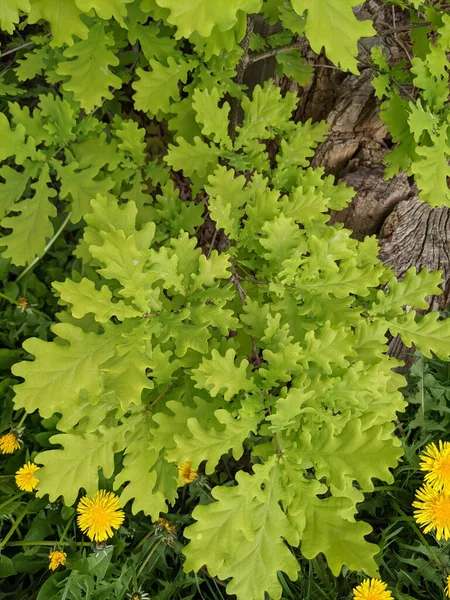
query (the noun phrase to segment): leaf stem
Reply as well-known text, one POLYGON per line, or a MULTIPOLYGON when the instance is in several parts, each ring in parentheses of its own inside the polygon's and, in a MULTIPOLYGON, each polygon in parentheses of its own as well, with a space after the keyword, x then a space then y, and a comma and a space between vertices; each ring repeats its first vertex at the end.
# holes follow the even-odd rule
POLYGON ((160 539, 152 548, 144 561, 139 569, 137 573, 137 577, 138 579, 140 575, 148 563, 150 559, 154 553, 161 543, 160 539))
POLYGON ((56 240, 64 229, 68 222, 70 218, 72 213, 70 211, 67 216, 63 222, 60 227, 45 247, 42 255, 35 258, 19 275, 16 280, 16 283, 20 281, 44 256, 51 247, 56 240))

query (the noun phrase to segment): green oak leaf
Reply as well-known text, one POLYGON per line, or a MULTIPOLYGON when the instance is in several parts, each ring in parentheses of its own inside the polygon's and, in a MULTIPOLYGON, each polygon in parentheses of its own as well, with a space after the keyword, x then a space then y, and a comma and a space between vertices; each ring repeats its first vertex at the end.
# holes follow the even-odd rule
POLYGON ((299 450, 303 458, 314 465, 317 479, 325 478, 328 485, 334 485, 339 488, 343 487, 346 479, 355 480, 359 483, 362 490, 373 491, 372 477, 385 481, 393 481, 392 475, 389 469, 395 467, 402 453, 400 443, 391 435, 392 427, 389 423, 387 427, 376 425, 368 428, 358 419, 349 419, 340 433, 335 432, 331 424, 312 434, 308 432, 301 433, 297 442, 299 450))
POLYGON ((177 0, 156 0, 157 5, 171 11, 167 19, 168 23, 177 27, 176 38, 189 38, 193 32, 197 32, 201 36, 206 38, 210 36, 214 27, 217 26, 219 30, 224 31, 232 28, 238 20, 237 12, 253 13, 258 12, 261 6, 261 0, 187 0, 180 2, 177 0))
POLYGON ((100 426, 98 433, 87 433, 83 435, 68 433, 55 435, 49 440, 54 444, 63 446, 63 449, 50 450, 39 453, 34 460, 41 466, 39 472, 38 497, 48 494, 51 501, 55 501, 62 495, 66 505, 72 505, 77 498, 80 488, 85 488, 87 496, 93 496, 98 489, 98 483, 99 469, 101 468, 105 477, 110 478, 114 471, 114 453, 122 450, 124 446, 124 441, 118 428, 107 429, 100 426), (65 477, 60 477, 63 472, 65 477))
POLYGON ((448 360, 450 355, 450 320, 439 320, 440 316, 438 312, 429 312, 420 319, 416 311, 412 310, 407 313, 394 319, 386 320, 380 317, 380 321, 385 323, 392 335, 399 335, 406 346, 410 347, 413 345, 417 347, 424 356, 431 358, 435 354, 442 360, 448 360))
POLYGON ((358 21, 353 13, 352 8, 359 4, 359 0, 292 0, 292 6, 297 14, 301 16, 307 10, 305 33, 314 51, 319 54, 324 46, 327 57, 335 64, 343 69, 358 74, 356 57, 358 53, 357 43, 361 37, 370 37, 376 34, 370 21, 358 21))
POLYGON ((207 474, 212 474, 222 455, 227 454, 231 448, 234 460, 239 460, 244 452, 243 442, 249 437, 251 432, 256 432, 260 416, 255 413, 239 415, 239 418, 234 418, 227 410, 219 409, 214 412, 215 417, 222 427, 218 430, 214 428, 204 429, 195 417, 187 420, 186 427, 191 436, 175 434, 174 439, 177 447, 167 451, 167 459, 180 465, 189 460, 195 470, 201 462, 206 461, 205 470, 207 474))
POLYGON ((67 48, 63 54, 69 60, 58 63, 57 74, 64 78, 62 86, 67 91, 72 92, 74 97, 87 112, 92 112, 96 107, 101 106, 103 99, 112 99, 113 95, 109 88, 121 88, 122 80, 110 70, 110 66, 115 66, 119 65, 119 59, 110 48, 115 44, 113 34, 105 31, 105 26, 100 22, 91 27, 87 38, 76 42, 71 48, 67 48))
POLYGON ((48 342, 34 338, 30 338, 24 342, 24 349, 37 358, 32 362, 26 361, 18 363, 13 367, 16 375, 25 379, 23 383, 17 385, 15 389, 16 394, 14 400, 17 408, 23 408, 30 413, 39 408, 42 416, 49 419, 55 412, 63 412, 66 407, 76 403, 81 393, 93 404, 97 403, 101 390, 101 379, 99 367, 115 354, 116 346, 120 341, 123 334, 131 330, 135 325, 133 319, 130 324, 121 326, 105 325, 105 332, 100 335, 93 333, 86 333, 80 328, 69 323, 60 323, 53 326, 53 331, 60 339, 66 341, 65 345, 48 342), (45 403, 41 402, 45 396, 45 403))
POLYGON ((446 206, 450 206, 450 190, 447 182, 450 175, 450 167, 448 162, 450 155, 450 149, 448 145, 447 126, 443 126, 437 135, 431 134, 432 146, 416 146, 416 154, 421 158, 411 164, 411 172, 414 174, 416 183, 419 189, 419 198, 434 207, 446 206))
POLYGON ((80 171, 78 162, 74 161, 66 165, 57 164, 57 172, 61 181, 60 198, 65 199, 71 198, 71 222, 77 223, 92 211, 91 200, 95 199, 98 194, 104 197, 108 197, 108 193, 114 187, 114 181, 109 177, 105 177, 101 179, 95 179, 99 174, 99 168, 95 166, 81 170, 80 171))
POLYGON ((0 28, 11 35, 20 19, 19 12, 20 11, 27 13, 30 11, 30 0, 2 0, 0 7, 0 28))
POLYGON ((65 44, 71 47, 74 43, 73 37, 77 37, 83 40, 88 37, 89 29, 81 18, 81 12, 74 0, 31 0, 31 9, 28 18, 28 24, 34 24, 41 20, 47 21, 50 25, 52 34, 52 38, 50 44, 53 47, 59 47, 65 44))
POLYGON ((212 91, 195 89, 193 95, 193 108, 197 116, 197 122, 201 125, 203 135, 210 137, 218 144, 222 144, 226 148, 230 148, 231 142, 228 133, 228 115, 230 110, 230 106, 227 101, 219 108, 218 104, 221 98, 221 94, 218 88, 212 88, 212 91))
POLYGON ((75 282, 67 278, 64 282, 55 282, 51 285, 58 291, 63 302, 71 305, 71 310, 73 317, 80 319, 92 312, 97 323, 104 323, 110 320, 112 316, 116 316, 120 321, 142 315, 138 310, 120 300, 112 302, 112 291, 105 285, 96 290, 95 284, 90 280, 86 278, 82 278, 79 282, 75 282))
POLYGON ((211 353, 211 358, 204 358, 198 368, 192 371, 192 377, 196 383, 196 388, 207 390, 213 398, 221 392, 225 400, 229 401, 235 395, 241 391, 249 392, 256 391, 256 387, 252 377, 247 372, 249 364, 247 360, 243 358, 238 368, 235 364, 236 351, 230 347, 222 357, 214 348, 211 353))
POLYGON ((186 558, 184 567, 185 571, 198 570, 205 564, 210 574, 223 580, 232 577, 227 586, 227 593, 236 595, 239 600, 263 600, 266 592, 271 598, 280 599, 282 591, 277 572, 282 570, 292 580, 297 579, 298 563, 282 539, 290 537, 291 524, 280 506, 280 501, 284 494, 280 481, 280 469, 274 457, 264 465, 254 465, 254 476, 240 471, 236 476, 238 486, 213 488, 212 495, 216 501, 205 506, 197 506, 192 513, 197 522, 185 529, 184 534, 190 541, 184 551, 186 558), (204 548, 209 548, 205 555, 204 548))
POLYGON ((134 102, 136 109, 148 112, 155 116, 161 111, 167 113, 171 112, 172 101, 178 101, 180 98, 179 81, 186 83, 188 73, 195 67, 195 61, 190 61, 182 59, 178 60, 171 56, 167 60, 167 67, 153 58, 149 61, 152 71, 145 71, 139 67, 136 72, 140 80, 133 82, 132 86, 135 91, 134 102))
POLYGON ((19 215, 6 217, 1 222, 2 227, 9 228, 13 230, 1 239, 0 244, 6 248, 3 252, 3 256, 10 258, 15 265, 25 265, 32 262, 37 257, 43 254, 47 239, 51 238, 54 230, 50 218, 56 217, 57 211, 51 200, 57 195, 55 190, 49 187, 50 180, 48 164, 41 171, 38 181, 31 186, 34 191, 33 197, 15 203, 12 208, 19 215))
POLYGON ((373 557, 380 552, 377 545, 368 542, 363 538, 371 533, 372 529, 370 525, 361 521, 357 522, 351 522, 342 517, 342 512, 349 510, 350 501, 346 498, 329 497, 323 500, 316 498, 308 503, 305 510, 305 526, 302 537, 301 552, 309 561, 322 552, 325 556, 329 567, 334 576, 338 576, 343 565, 353 570, 363 571, 370 576, 378 576, 378 567, 373 557))
POLYGON ((94 9, 99 17, 105 20, 113 18, 124 27, 125 27, 124 17, 127 17, 127 6, 125 6, 134 0, 75 0, 78 7, 83 12, 87 13, 94 9))

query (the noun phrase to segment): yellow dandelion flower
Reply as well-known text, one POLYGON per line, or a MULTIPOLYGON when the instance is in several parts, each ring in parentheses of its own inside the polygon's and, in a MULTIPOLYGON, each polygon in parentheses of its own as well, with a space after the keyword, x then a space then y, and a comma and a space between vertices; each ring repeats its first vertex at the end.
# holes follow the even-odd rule
POLYGON ((191 483, 197 479, 197 471, 191 469, 191 464, 189 461, 185 461, 181 467, 178 467, 179 474, 183 480, 184 483, 187 484, 191 483))
POLYGON ((25 297, 21 297, 18 302, 19 302, 19 305, 22 311, 22 312, 28 307, 29 303, 27 299, 25 297))
POLYGON ((20 448, 19 439, 15 432, 10 432, 0 437, 0 452, 3 454, 11 454, 20 448))
POLYGON ((53 571, 55 571, 60 565, 64 565, 65 564, 67 559, 67 555, 65 552, 58 550, 54 550, 49 553, 49 569, 53 571))
POLYGON ((427 446, 421 457, 420 470, 426 471, 425 482, 430 484, 433 487, 438 490, 446 488, 450 491, 450 443, 439 441, 439 448, 433 442, 427 446))
POLYGON ((161 528, 164 528, 169 534, 173 534, 175 532, 176 528, 173 524, 172 527, 167 520, 163 518, 159 518, 157 522, 157 526, 161 528))
POLYGON ((448 598, 450 598, 450 575, 448 575, 446 580, 445 593, 448 598))
POLYGON ((361 584, 353 589, 353 600, 394 600, 391 592, 387 590, 387 584, 378 579, 367 579, 361 584))
POLYGON ((124 520, 124 512, 121 510, 118 496, 112 492, 108 492, 104 490, 99 490, 92 500, 86 496, 81 499, 77 507, 78 516, 77 521, 80 528, 92 541, 104 541, 113 536, 113 529, 118 529, 124 520))
POLYGON ((28 462, 16 472, 15 477, 16 483, 20 490, 24 491, 31 492, 35 489, 39 481, 34 474, 39 468, 35 463, 28 462))
POLYGON ((418 510, 414 511, 414 516, 417 522, 423 529, 426 534, 436 529, 436 537, 439 541, 442 537, 445 541, 450 538, 450 493, 436 490, 430 484, 426 484, 416 492, 416 500, 412 505, 418 510))

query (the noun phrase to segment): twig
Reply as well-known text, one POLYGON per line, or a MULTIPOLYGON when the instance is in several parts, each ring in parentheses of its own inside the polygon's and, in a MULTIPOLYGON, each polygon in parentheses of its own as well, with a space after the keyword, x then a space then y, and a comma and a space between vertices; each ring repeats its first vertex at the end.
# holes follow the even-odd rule
POLYGON ((282 46, 265 51, 257 53, 253 53, 248 55, 248 64, 252 64, 261 60, 272 57, 280 53, 286 52, 295 49, 300 49, 304 47, 307 43, 305 39, 295 42, 282 46))
POLYGON ((31 41, 23 44, 17 47, 0 54, 0 59, 1 59, 22 49, 35 45, 35 42, 31 41))
MULTIPOLYGON (((243 53, 236 68, 235 82, 240 85, 243 81, 245 71, 249 63, 249 56, 248 52, 251 38, 254 28, 254 17, 248 14, 247 19, 247 27, 245 36, 240 45, 243 50, 243 53)), ((239 98, 234 97, 231 101, 229 128, 229 135, 232 141, 234 141, 236 134, 237 121, 239 112, 239 98)))
MULTIPOLYGON (((410 63, 412 63, 412 60, 410 55, 405 45, 398 38, 396 33, 394 32, 394 37, 397 42, 399 45, 404 51, 410 63)), ((395 7, 393 6, 392 5, 392 9, 393 25, 394 25, 393 30, 395 31, 396 29, 395 11, 395 7)))
MULTIPOLYGON (((245 279, 236 274, 234 263, 231 261, 231 267, 232 275, 229 281, 235 286, 238 293, 241 304, 243 307, 246 303, 245 299, 247 294, 240 284, 240 281, 245 279)), ((256 343, 254 336, 251 336, 252 348, 252 356, 256 361, 258 368, 261 364, 261 360, 256 343)))
POLYGON ((393 33, 404 32, 409 31, 413 29, 422 27, 431 26, 431 22, 425 21, 427 22, 419 23, 412 23, 408 25, 395 27, 378 32, 377 33, 381 36, 385 36, 389 35, 393 33))
POLYGON ((150 411, 174 384, 174 382, 173 382, 168 386, 158 395, 156 399, 144 408, 143 413, 146 414, 150 411))
POLYGON ((218 232, 217 227, 214 232, 213 237, 211 242, 210 247, 207 254, 207 258, 209 259, 214 248, 214 246, 218 232))
POLYGON ((229 281, 235 286, 239 296, 240 301, 243 307, 246 303, 246 299, 245 301, 246 294, 245 290, 242 287, 240 283, 239 278, 234 271, 234 269, 232 266, 232 273, 233 273, 229 281))
MULTIPOLYGON (((33 41, 29 41, 17 47, 0 54, 0 59, 1 59, 7 56, 27 47, 33 46, 37 43, 33 41)), ((50 37, 50 33, 45 36, 46 37, 50 37)))

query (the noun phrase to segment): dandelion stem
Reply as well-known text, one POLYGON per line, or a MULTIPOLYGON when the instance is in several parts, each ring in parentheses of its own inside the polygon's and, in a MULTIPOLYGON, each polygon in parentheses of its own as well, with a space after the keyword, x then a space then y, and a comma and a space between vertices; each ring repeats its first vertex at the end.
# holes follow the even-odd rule
POLYGON ((63 541, 76 515, 75 511, 72 516, 69 518, 68 522, 65 527, 62 534, 61 535, 59 544, 62 545, 63 543, 63 541))
POLYGON ((140 575, 148 563, 150 559, 154 553, 161 543, 160 539, 152 548, 144 561, 139 569, 137 573, 137 577, 138 579, 140 575))
POLYGON ((0 505, 0 510, 4 509, 7 505, 24 495, 25 492, 21 492, 17 494, 12 496, 6 500, 6 501, 1 504, 0 505))
POLYGON ((25 410, 24 413, 21 418, 17 426, 17 429, 20 429, 25 421, 28 414, 25 410))
POLYGON ((45 247, 43 252, 41 256, 36 257, 18 276, 15 281, 16 283, 20 281, 29 271, 33 269, 36 264, 40 261, 51 247, 56 240, 64 229, 68 222, 70 218, 72 213, 70 211, 60 227, 45 247))
POLYGON ((1 292, 0 293, 0 298, 2 298, 13 304, 18 305, 20 304, 19 301, 18 301, 7 295, 1 292))
POLYGON ((135 547, 132 551, 133 554, 137 552, 145 543, 149 538, 149 537, 154 536, 154 532, 152 530, 145 535, 135 547))
POLYGON ((93 543, 89 542, 70 542, 39 540, 41 541, 15 541, 4 544, 9 547, 15 547, 19 546, 22 547, 31 546, 29 547, 36 546, 66 546, 73 545, 81 547, 91 547, 93 543))
POLYGON ((27 505, 20 515, 18 517, 9 531, 6 535, 4 539, 0 542, 0 550, 4 547, 17 529, 21 522, 25 517, 27 514, 29 510, 29 506, 27 505))

